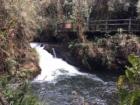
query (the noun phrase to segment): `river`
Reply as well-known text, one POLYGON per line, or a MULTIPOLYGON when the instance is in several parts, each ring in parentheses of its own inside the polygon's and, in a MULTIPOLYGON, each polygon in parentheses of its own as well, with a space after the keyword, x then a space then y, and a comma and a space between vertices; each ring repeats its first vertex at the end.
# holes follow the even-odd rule
POLYGON ((31 43, 31 47, 36 49, 37 52, 39 56, 39 64, 42 71, 41 72, 32 82, 33 92, 34 90, 35 95, 37 95, 41 103, 41 105, 118 105, 118 100, 116 84, 114 80, 112 79, 107 79, 107 80, 100 77, 99 77, 95 74, 84 73, 79 71, 79 68, 73 66, 69 64, 65 61, 61 59, 54 56, 45 50, 44 51, 44 46, 41 46, 41 44, 33 43, 31 43))

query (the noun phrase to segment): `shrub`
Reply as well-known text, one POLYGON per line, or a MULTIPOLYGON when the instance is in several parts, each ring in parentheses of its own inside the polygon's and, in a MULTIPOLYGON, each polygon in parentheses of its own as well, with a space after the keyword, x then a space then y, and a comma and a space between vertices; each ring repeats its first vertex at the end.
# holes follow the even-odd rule
POLYGON ((140 57, 134 55, 130 55, 128 58, 129 63, 130 61, 131 67, 126 67, 125 74, 125 75, 119 77, 118 84, 120 99, 121 103, 120 101, 120 105, 140 105, 140 99, 139 101, 140 97, 140 57))
POLYGON ((0 88, 2 91, 0 93, 2 93, 6 99, 9 104, 10 105, 38 105, 40 104, 36 101, 38 101, 34 95, 33 95, 29 82, 26 80, 23 81, 22 79, 22 83, 20 80, 20 83, 17 83, 15 84, 11 82, 15 80, 13 78, 12 76, 12 80, 10 75, 5 75, 1 77, 0 80, 0 88))
MULTIPOLYGON (((77 55, 74 57, 78 58, 78 57, 82 59, 84 55, 82 54, 86 54, 88 62, 90 63, 89 65, 91 66, 92 70, 107 70, 114 73, 120 74, 124 73, 125 65, 129 64, 128 63, 127 57, 131 54, 133 54, 140 55, 139 37, 134 35, 124 34, 115 34, 117 35, 106 37, 101 37, 103 38, 94 37, 97 38, 92 41, 87 41, 87 43, 76 43, 74 42, 69 44, 69 48, 71 49, 74 54, 72 55, 77 55), (80 53, 78 52, 82 52, 81 51, 86 53, 80 53), (83 47, 80 47, 81 46, 83 47)), ((77 59, 80 61, 83 61, 81 60, 77 59)))

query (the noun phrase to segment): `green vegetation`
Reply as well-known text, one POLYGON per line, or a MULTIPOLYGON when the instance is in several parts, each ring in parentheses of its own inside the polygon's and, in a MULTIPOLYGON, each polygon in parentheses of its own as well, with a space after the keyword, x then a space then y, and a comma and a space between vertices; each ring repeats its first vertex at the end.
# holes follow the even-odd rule
POLYGON ((125 72, 125 75, 121 76, 120 77, 118 81, 118 85, 120 98, 120 105, 140 105, 140 99, 139 101, 140 97, 140 57, 134 55, 130 55, 128 58, 129 61, 131 65, 131 67, 125 67, 127 68, 125 72))
MULTIPOLYGON (((83 64, 90 69, 97 67, 106 67, 107 69, 114 70, 114 69, 119 70, 119 67, 127 64, 127 58, 129 54, 134 53, 139 53, 140 48, 139 41, 137 36, 123 35, 119 35, 111 36, 107 38, 100 38, 96 40, 92 41, 87 40, 83 33, 87 27, 87 21, 89 21, 90 16, 93 15, 94 19, 101 19, 107 17, 110 13, 110 17, 114 17, 114 13, 119 17, 123 12, 120 14, 121 7, 123 10, 125 4, 126 4, 125 0, 121 3, 120 2, 116 3, 117 0, 112 4, 112 2, 109 3, 107 0, 103 0, 99 4, 90 0, 83 1, 81 0, 65 0, 60 2, 60 0, 43 0, 39 1, 21 0, 1 0, 0 3, 0 105, 38 105, 37 100, 33 95, 28 80, 32 78, 39 73, 37 54, 29 47, 29 43, 44 29, 50 32, 48 38, 52 36, 52 35, 56 36, 57 23, 74 23, 75 29, 78 29, 78 39, 74 42, 70 43, 69 47, 76 58, 83 64), (119 8, 118 9, 118 4, 123 4, 119 8), (111 11, 108 10, 111 6, 111 11), (80 43, 76 44, 78 40, 80 43), (102 3, 107 5, 101 5, 102 3), (97 13, 99 10, 99 16, 97 13)), ((140 105, 140 58, 131 54, 128 59, 132 67, 127 67, 124 75, 119 77, 118 83, 119 93, 121 102, 120 105, 140 105)), ((129 1, 127 6, 135 5, 139 1, 137 0, 133 3, 132 0, 127 0, 129 1)), ((127 13, 126 17, 128 17, 129 14, 127 13)), ((66 36, 63 37, 66 38, 66 36)))
MULTIPOLYGON (((0 93, 3 94, 3 99, 5 98, 6 102, 7 100, 8 105, 39 105, 35 96, 33 96, 31 88, 29 84, 28 80, 18 80, 18 84, 17 82, 15 83, 16 80, 14 79, 18 79, 10 76, 11 75, 4 75, 0 77, 0 88, 1 92, 0 93)), ((1 99, 0 104, 2 100, 3 102, 4 100, 3 101, 1 96, 0 99, 1 99)), ((4 105, 6 105, 5 103, 4 105)))
MULTIPOLYGON (((0 92, 0 105, 39 105, 37 102, 37 100, 34 95, 33 97, 32 91, 30 87, 30 84, 26 81, 31 78, 32 78, 34 74, 37 74, 37 70, 39 70, 39 68, 37 68, 37 62, 36 55, 34 55, 34 51, 28 48, 19 48, 20 45, 24 43, 25 44, 24 42, 19 44, 19 40, 23 40, 21 39, 17 40, 16 37, 17 37, 15 33, 14 33, 16 30, 16 24, 13 25, 13 22, 12 22, 7 25, 7 28, 3 30, 0 30, 0 41, 1 39, 0 48, 1 52, 0 53, 0 92), (27 58, 25 61, 26 55, 24 56, 22 55, 27 54, 32 55, 29 57, 27 56, 28 60, 27 58), (36 62, 36 66, 35 64, 31 66, 29 65, 33 62, 36 62), (12 34, 11 32, 12 29, 12 34), (29 62, 28 64, 26 63, 29 62), (20 51, 21 49, 21 53, 20 51)), ((29 46, 28 43, 27 45, 29 46)))
MULTIPOLYGON (((17 2, 10 2, 11 1, 11 0, 6 2, 2 0, 1 2, 0 0, 0 105, 38 105, 37 100, 33 95, 28 80, 32 79, 34 76, 38 74, 40 70, 38 66, 38 60, 36 52, 30 48, 29 41, 32 40, 33 34, 27 32, 27 31, 24 27, 24 22, 19 19, 21 19, 17 12, 18 11, 20 6, 16 4, 17 2), (8 12, 10 11, 8 10, 12 11, 14 12, 8 12), (9 4, 8 5, 9 1, 11 4, 9 4)), ((30 32, 32 31, 29 28, 30 32)))

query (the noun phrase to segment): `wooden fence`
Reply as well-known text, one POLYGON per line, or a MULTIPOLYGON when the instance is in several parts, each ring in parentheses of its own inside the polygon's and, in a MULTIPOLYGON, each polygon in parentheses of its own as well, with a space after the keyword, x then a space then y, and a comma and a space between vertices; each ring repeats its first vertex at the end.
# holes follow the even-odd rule
POLYGON ((96 31, 103 32, 107 32, 105 33, 114 32, 120 31, 125 32, 140 32, 140 19, 118 19, 102 20, 93 20, 91 19, 88 24, 89 31, 98 32, 96 31))
MULTIPOLYGON (((87 30, 85 31, 92 32, 103 32, 107 33, 114 32, 133 32, 131 33, 136 32, 140 32, 140 19, 118 19, 102 20, 98 20, 90 19, 90 20, 87 24, 87 30)), ((77 31, 76 24, 72 24, 71 23, 72 27, 68 29, 65 28, 65 23, 59 23, 57 26, 57 31, 60 32, 66 32, 70 31, 75 32, 77 31)))

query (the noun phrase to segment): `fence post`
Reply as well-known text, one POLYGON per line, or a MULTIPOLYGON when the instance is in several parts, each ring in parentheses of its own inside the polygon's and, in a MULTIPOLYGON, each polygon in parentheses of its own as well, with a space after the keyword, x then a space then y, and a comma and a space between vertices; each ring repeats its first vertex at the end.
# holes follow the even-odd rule
POLYGON ((86 26, 88 32, 89 30, 89 17, 87 17, 86 22, 86 26))
POLYGON ((131 32, 131 27, 132 21, 130 17, 129 22, 128 31, 130 35, 131 32))
POLYGON ((108 32, 108 18, 106 21, 105 29, 106 35, 108 32))

